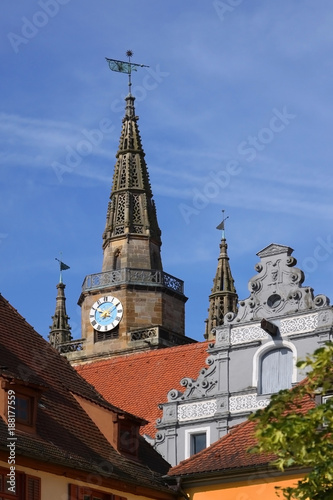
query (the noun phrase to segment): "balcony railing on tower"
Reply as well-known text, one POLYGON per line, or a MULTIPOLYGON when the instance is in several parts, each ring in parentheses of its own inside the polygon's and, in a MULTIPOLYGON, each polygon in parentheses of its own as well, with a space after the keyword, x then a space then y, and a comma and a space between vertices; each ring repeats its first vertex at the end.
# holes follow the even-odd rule
POLYGON ((180 294, 184 294, 184 282, 173 276, 162 271, 145 269, 125 268, 104 272, 95 274, 87 275, 84 280, 82 287, 82 292, 106 287, 112 285, 126 284, 152 286, 153 287, 162 286, 180 294))

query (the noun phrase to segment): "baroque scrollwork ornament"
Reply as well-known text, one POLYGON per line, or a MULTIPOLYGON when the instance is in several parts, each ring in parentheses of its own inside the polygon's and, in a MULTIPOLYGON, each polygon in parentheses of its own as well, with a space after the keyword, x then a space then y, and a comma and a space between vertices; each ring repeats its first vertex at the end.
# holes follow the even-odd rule
MULTIPOLYGON (((230 318, 226 316, 224 324, 233 324, 259 321, 263 318, 276 318, 290 314, 308 312, 313 309, 329 306, 329 299, 323 295, 313 296, 313 291, 311 287, 303 287, 304 278, 304 274, 302 270, 294 267, 297 262, 295 258, 290 255, 294 251, 289 247, 273 244, 260 251, 257 255, 261 258, 260 262, 256 264, 255 268, 258 274, 249 280, 248 287, 251 295, 245 300, 239 301, 238 306, 238 311, 234 317, 230 318)), ((218 327, 216 331, 217 340, 223 342, 223 336, 220 337, 220 328, 218 327)))

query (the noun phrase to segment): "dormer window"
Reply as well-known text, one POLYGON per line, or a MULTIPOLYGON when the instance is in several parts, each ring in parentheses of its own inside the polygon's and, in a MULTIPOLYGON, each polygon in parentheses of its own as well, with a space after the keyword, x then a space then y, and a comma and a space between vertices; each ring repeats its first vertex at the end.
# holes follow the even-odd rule
POLYGON ((15 396, 15 408, 16 422, 31 426, 33 422, 34 397, 17 394, 15 396))
POLYGON ((36 432, 37 409, 38 401, 45 387, 34 384, 9 376, 2 373, 1 378, 0 403, 0 410, 6 422, 11 422, 15 421, 15 430, 19 430, 29 432, 36 432))
POLYGON ((138 445, 139 445, 138 438, 139 440, 138 431, 138 426, 126 420, 119 420, 118 448, 120 452, 127 454, 133 457, 137 457, 138 445))
POLYGON ((138 458, 138 450, 140 439, 139 431, 140 425, 145 425, 149 422, 145 420, 123 412, 119 413, 118 409, 109 408, 108 406, 103 406, 80 395, 72 393, 75 399, 94 422, 108 441, 118 452, 128 456, 132 459, 138 458))

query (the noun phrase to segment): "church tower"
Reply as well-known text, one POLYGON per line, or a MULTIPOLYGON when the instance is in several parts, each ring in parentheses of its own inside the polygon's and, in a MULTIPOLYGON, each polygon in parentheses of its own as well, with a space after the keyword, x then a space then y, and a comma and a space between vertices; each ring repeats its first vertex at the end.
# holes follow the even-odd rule
POLYGON ((215 338, 212 330, 223 324, 225 315, 229 312, 236 313, 237 309, 238 296, 235 288, 228 257, 227 249, 228 247, 225 236, 224 223, 226 219, 223 219, 222 223, 216 228, 222 230, 222 237, 220 245, 220 251, 216 273, 213 283, 213 287, 209 299, 208 319, 206 321, 206 327, 205 338, 209 340, 214 340, 215 338))
POLYGON ((68 357, 72 360, 85 361, 145 349, 166 347, 194 342, 185 336, 185 303, 184 286, 181 280, 164 272, 161 257, 161 233, 158 223, 148 171, 138 126, 138 117, 135 112, 134 97, 130 91, 125 100, 125 112, 122 125, 119 147, 117 153, 110 199, 107 210, 105 229, 103 233, 103 262, 101 272, 88 275, 84 280, 78 303, 81 307, 82 340, 72 342, 72 348, 66 347, 63 352, 71 352, 68 357))

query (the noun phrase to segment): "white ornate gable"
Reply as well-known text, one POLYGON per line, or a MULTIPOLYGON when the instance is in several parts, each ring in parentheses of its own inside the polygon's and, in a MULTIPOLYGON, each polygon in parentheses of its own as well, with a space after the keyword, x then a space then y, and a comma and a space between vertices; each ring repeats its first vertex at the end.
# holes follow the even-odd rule
MULTIPOLYGON (((160 405, 164 415, 156 421, 158 430, 155 440, 155 448, 161 451, 169 462, 175 463, 185 458, 181 451, 191 431, 210 429, 211 441, 216 440, 227 432, 229 428, 245 419, 254 410, 265 407, 269 402, 270 394, 261 393, 258 375, 260 368, 260 354, 282 346, 293 347, 294 364, 298 355, 313 351, 333 337, 333 310, 329 303, 329 299, 324 295, 314 296, 312 287, 303 286, 304 273, 296 267, 296 259, 291 255, 293 250, 289 247, 272 243, 257 254, 260 260, 255 267, 257 273, 248 283, 250 294, 248 298, 239 302, 237 313, 227 313, 224 317, 224 324, 215 328, 215 344, 209 344, 206 366, 201 369, 196 379, 183 378, 180 382, 184 390, 180 391, 174 389, 169 391, 166 403, 160 405)), ((300 372, 294 372, 293 382, 298 381, 305 375, 300 372)))
POLYGON ((251 295, 246 299, 239 301, 239 306, 237 314, 229 313, 224 317, 224 324, 231 324, 235 325, 251 321, 259 321, 263 319, 275 318, 291 314, 296 314, 313 311, 329 305, 329 299, 324 295, 318 295, 314 297, 312 287, 303 287, 304 275, 303 271, 295 267, 297 260, 291 255, 294 250, 289 247, 275 244, 271 244, 262 250, 257 254, 260 258, 260 262, 256 264, 255 269, 258 274, 249 280, 248 287, 251 295))

